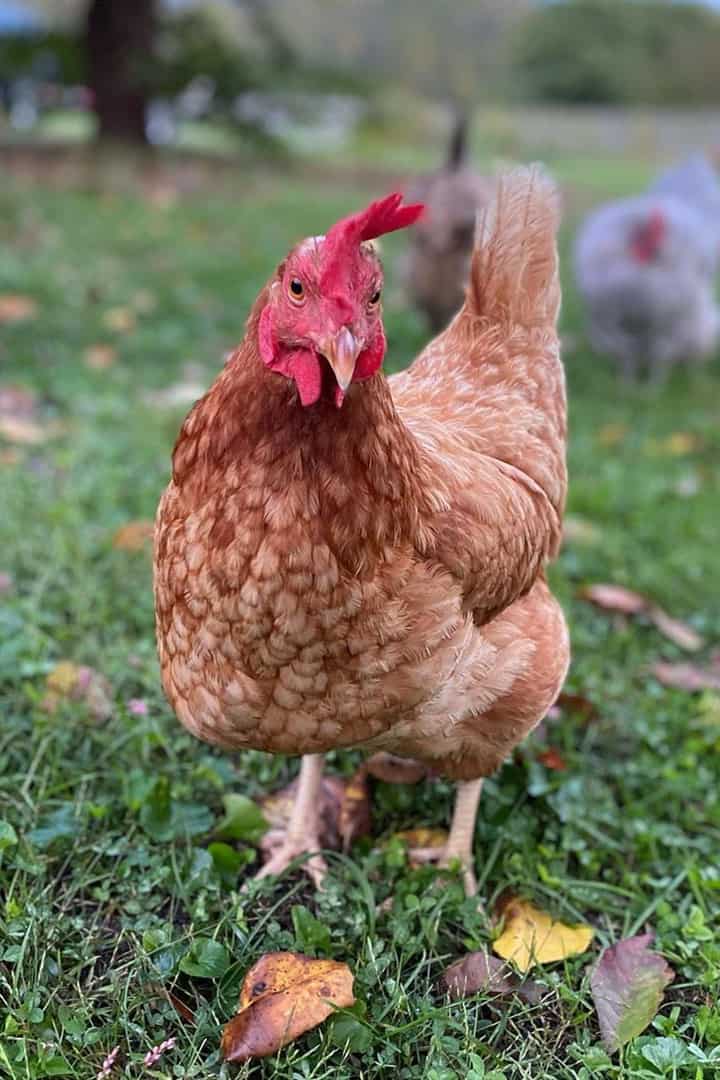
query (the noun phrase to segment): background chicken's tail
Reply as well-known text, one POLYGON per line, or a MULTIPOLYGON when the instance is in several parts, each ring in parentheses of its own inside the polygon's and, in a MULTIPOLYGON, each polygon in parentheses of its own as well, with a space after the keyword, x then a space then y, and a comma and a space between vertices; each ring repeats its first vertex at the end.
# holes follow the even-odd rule
POLYGON ((559 224, 559 198, 554 184, 538 166, 516 170, 500 179, 495 203, 480 217, 465 305, 466 312, 498 322, 531 325, 546 325, 557 317, 560 300, 560 290, 556 236, 559 224))
POLYGON ((448 147, 446 166, 447 172, 456 172, 466 164, 468 149, 468 130, 469 126, 467 109, 459 105, 455 112, 453 127, 448 147))

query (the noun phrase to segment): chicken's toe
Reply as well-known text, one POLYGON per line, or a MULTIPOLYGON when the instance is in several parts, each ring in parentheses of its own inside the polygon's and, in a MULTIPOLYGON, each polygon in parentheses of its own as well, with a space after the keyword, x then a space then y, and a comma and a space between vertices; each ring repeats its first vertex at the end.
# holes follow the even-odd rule
POLYGON ((321 890, 328 866, 320 853, 320 846, 317 835, 310 830, 300 834, 287 834, 282 836, 278 844, 270 847, 271 855, 255 876, 255 880, 283 874, 295 860, 308 855, 298 866, 308 874, 317 888, 321 890))

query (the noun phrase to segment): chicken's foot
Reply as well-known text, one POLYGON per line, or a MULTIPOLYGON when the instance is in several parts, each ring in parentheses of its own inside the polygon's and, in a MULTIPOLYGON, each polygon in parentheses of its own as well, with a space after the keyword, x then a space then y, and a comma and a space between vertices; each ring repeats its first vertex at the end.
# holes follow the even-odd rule
POLYGON ((449 836, 444 848, 412 848, 407 852, 412 862, 419 863, 429 863, 436 862, 441 867, 447 867, 456 862, 460 863, 464 888, 467 897, 477 896, 478 886, 474 871, 473 842, 477 813, 482 787, 482 779, 458 783, 455 805, 449 836))
POLYGON ((452 822, 447 844, 440 859, 440 866, 447 866, 456 861, 460 862, 466 896, 471 897, 477 895, 478 887, 474 871, 473 842, 478 808, 483 782, 481 778, 473 781, 462 782, 458 784, 452 822))
POLYGON ((302 757, 297 794, 287 831, 279 835, 277 849, 273 851, 269 859, 257 874, 256 879, 279 875, 284 872, 295 859, 304 854, 311 854, 302 864, 302 869, 310 876, 317 888, 321 888, 327 869, 325 861, 319 853, 320 847, 319 836, 320 796, 324 754, 311 754, 302 757))

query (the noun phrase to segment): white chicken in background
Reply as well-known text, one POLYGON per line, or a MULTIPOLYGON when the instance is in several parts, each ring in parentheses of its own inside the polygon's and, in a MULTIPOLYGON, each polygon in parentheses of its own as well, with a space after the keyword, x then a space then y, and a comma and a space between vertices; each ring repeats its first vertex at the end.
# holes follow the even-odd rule
POLYGON ((720 257, 720 178, 712 164, 703 153, 695 153, 661 173, 650 187, 650 194, 669 195, 680 199, 693 208, 703 217, 706 227, 712 230, 716 238, 717 250, 720 257))
POLYGON ((715 237, 698 210, 674 195, 645 194, 604 205, 590 214, 578 232, 575 249, 575 270, 577 285, 588 312, 588 335, 595 351, 615 357, 625 377, 633 379, 646 372, 653 381, 661 381, 672 365, 704 357, 714 351, 720 334, 720 316, 715 297, 715 276, 719 253, 715 237))

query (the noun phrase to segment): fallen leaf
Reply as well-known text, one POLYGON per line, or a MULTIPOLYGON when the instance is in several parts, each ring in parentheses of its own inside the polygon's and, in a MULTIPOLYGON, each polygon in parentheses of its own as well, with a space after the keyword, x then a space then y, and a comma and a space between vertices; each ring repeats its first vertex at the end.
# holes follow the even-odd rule
POLYGON ((224 1028, 221 1045, 223 1057, 228 1061, 238 1063, 270 1055, 321 1023, 337 1008, 348 1008, 354 1004, 353 975, 347 965, 331 960, 311 958, 299 953, 278 952, 265 955, 250 969, 244 980, 237 1014, 224 1028))
POLYGON ((578 714, 588 721, 596 718, 598 714, 597 706, 588 698, 582 694, 578 694, 562 691, 558 697, 556 703, 562 711, 574 714, 578 714))
POLYGON ((605 610, 630 615, 646 612, 649 606, 649 601, 641 595, 624 587, 611 584, 594 584, 581 589, 578 595, 605 610))
POLYGON ((696 434, 689 432, 676 432, 663 439, 650 439, 645 448, 647 453, 654 456, 683 456, 698 451, 702 446, 702 441, 696 434))
MULTIPOLYGON (((344 792, 344 782, 339 776, 323 775, 319 799, 320 803, 320 818, 318 840, 322 848, 335 849, 339 847, 340 839, 338 826, 341 805, 344 792)), ((266 855, 277 846, 279 833, 285 830, 289 823, 297 794, 299 780, 295 779, 287 786, 264 797, 260 802, 263 815, 272 827, 272 833, 266 834, 263 850, 266 855)))
POLYGON ((115 307, 107 310, 103 316, 103 323, 106 328, 118 333, 129 333, 133 331, 137 324, 137 319, 135 313, 132 309, 124 307, 115 307))
POLYGON ((407 848, 408 862, 411 867, 417 868, 429 862, 433 862, 440 858, 446 847, 448 839, 448 831, 438 828, 419 827, 413 829, 400 831, 394 834, 392 839, 401 841, 407 848))
POLYGON ((603 1042, 611 1054, 646 1029, 662 1004, 664 988, 673 980, 675 973, 662 957, 648 949, 654 935, 650 933, 622 940, 604 950, 590 977, 591 992, 598 1016, 603 1042))
POLYGON ((345 784, 340 805, 338 824, 338 829, 343 851, 348 852, 354 840, 369 834, 371 827, 371 815, 369 793, 367 779, 367 769, 363 764, 345 784))
POLYGON ((88 346, 84 353, 84 361, 87 367, 93 370, 106 370, 114 364, 117 357, 117 352, 115 348, 109 345, 99 344, 88 346))
POLYGON ((493 943, 493 952, 511 962, 524 974, 536 964, 550 963, 583 953, 589 947, 594 931, 590 926, 570 926, 555 920, 547 913, 534 907, 529 901, 513 897, 508 900, 502 910, 505 923, 503 932, 493 943))
POLYGON ((602 609, 628 615, 644 614, 666 638, 681 648, 690 651, 696 651, 705 643, 697 632, 686 623, 672 617, 660 607, 642 595, 623 587, 610 584, 597 584, 580 589, 579 595, 602 609))
POLYGON ((393 784, 415 784, 428 776, 430 769, 422 762, 385 752, 378 752, 370 757, 366 763, 367 772, 376 779, 393 784))
POLYGON ((31 297, 18 294, 2 294, 0 298, 0 324, 9 324, 32 318, 37 314, 37 302, 31 297))
POLYGON ((537 755, 537 760, 547 768, 554 771, 567 771, 567 765, 559 751, 552 746, 537 755))
POLYGON ((452 964, 443 972, 442 979, 452 999, 464 998, 480 991, 497 995, 515 994, 532 1003, 537 1002, 542 994, 541 986, 529 980, 523 981, 503 962, 483 951, 473 951, 452 964))
POLYGON ((36 410, 37 402, 36 395, 26 388, 13 385, 2 385, 0 389, 0 415, 31 418, 36 410))
POLYGON ((628 432, 627 426, 620 423, 611 423, 600 428, 597 435, 598 442, 603 446, 608 447, 614 446, 623 441, 628 432))
POLYGON ((113 549, 136 552, 152 547, 154 531, 154 523, 149 520, 137 520, 126 523, 115 532, 112 541, 113 549))
POLYGON ((20 417, 4 416, 0 415, 0 436, 9 442, 21 445, 37 445, 47 440, 52 432, 49 428, 41 426, 33 420, 20 417))
POLYGON ((704 667, 688 663, 679 663, 657 662, 652 666, 652 672, 656 679, 665 686, 691 692, 698 692, 704 690, 720 690, 720 665, 704 667))
POLYGON ((661 633, 680 648, 689 651, 696 651, 702 647, 704 642, 701 636, 689 625, 668 615, 664 610, 656 606, 651 606, 648 611, 648 616, 661 633))
POLYGON ((85 703, 89 714, 97 721, 104 721, 111 715, 113 707, 111 686, 106 677, 92 668, 84 665, 78 665, 69 661, 60 661, 46 678, 46 694, 41 705, 47 713, 54 714, 63 701, 81 701, 85 703))
MULTIPOLYGON (((366 780, 366 766, 362 766, 350 780, 324 773, 320 793, 320 825, 318 839, 320 847, 330 849, 347 848, 354 840, 370 832, 370 803, 366 780)), ((264 816, 272 828, 263 838, 261 845, 265 858, 269 857, 277 847, 289 823, 296 798, 298 783, 296 779, 282 789, 266 796, 259 802, 264 816)))
POLYGON ((602 538, 601 530, 590 521, 576 515, 567 515, 563 520, 562 535, 563 543, 578 543, 591 545, 599 542, 602 538))

